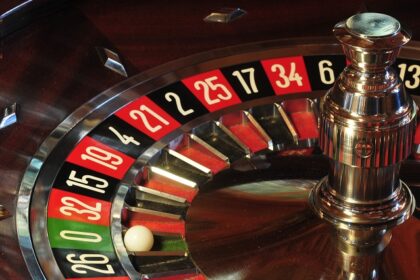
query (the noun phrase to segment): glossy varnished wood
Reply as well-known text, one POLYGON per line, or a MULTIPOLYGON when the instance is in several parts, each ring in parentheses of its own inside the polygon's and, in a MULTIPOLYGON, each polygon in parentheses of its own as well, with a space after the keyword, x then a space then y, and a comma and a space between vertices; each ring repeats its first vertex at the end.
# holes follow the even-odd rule
MULTIPOLYGON (((0 86, 1 90, 0 101, 0 108, 16 102, 18 106, 18 124, 12 126, 0 131, 0 186, 1 190, 0 203, 13 212, 16 202, 17 189, 22 179, 23 174, 33 155, 41 143, 62 120, 80 105, 107 88, 124 78, 104 68, 98 58, 95 46, 109 46, 105 38, 75 9, 67 9, 42 19, 20 31, 9 36, 3 40, 3 58, 0 62, 0 86)), ((22 279, 28 279, 27 273, 16 238, 15 216, 1 222, 0 233, 0 245, 3 254, 7 250, 7 258, 0 258, 0 279, 11 279, 15 277, 22 279), (18 263, 20 268, 15 269, 18 263)))
POLYGON ((330 0, 316 1, 272 1, 224 1, 218 0, 209 2, 197 1, 185 1, 176 4, 172 1, 158 1, 150 2, 130 0, 122 1, 117 4, 111 1, 82 1, 79 6, 85 14, 116 46, 139 70, 145 70, 155 66, 182 57, 207 50, 246 43, 284 38, 323 36, 332 36, 331 29, 338 22, 355 13, 365 11, 383 12, 394 16, 414 31, 413 39, 420 38, 420 25, 415 11, 409 7, 415 7, 415 1, 381 1, 334 1, 330 0), (229 24, 208 23, 201 20, 212 11, 216 11, 222 7, 239 7, 249 12, 246 16, 229 24))

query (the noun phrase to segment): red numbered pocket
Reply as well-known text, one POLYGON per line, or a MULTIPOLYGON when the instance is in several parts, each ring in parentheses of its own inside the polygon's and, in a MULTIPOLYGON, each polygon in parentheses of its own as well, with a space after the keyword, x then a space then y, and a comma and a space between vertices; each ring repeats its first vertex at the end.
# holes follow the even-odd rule
POLYGON ((155 140, 158 140, 167 134, 171 132, 181 125, 167 113, 148 98, 144 96, 140 98, 129 104, 114 114, 142 132, 155 140))
POLYGON ((85 137, 76 147, 71 153, 66 160, 67 161, 72 163, 114 178, 121 179, 134 162, 135 160, 130 157, 103 144, 89 137, 85 137))
POLYGON ((279 95, 302 92, 307 92, 311 91, 311 88, 306 69, 303 58, 304 57, 299 56, 295 57, 290 57, 266 60, 261 62, 273 88, 276 94, 279 95))
POLYGON ((87 223, 101 225, 109 227, 111 203, 93 198, 69 192, 67 192, 57 189, 53 189, 50 194, 48 212, 48 217, 87 223))
POLYGON ((210 112, 216 111, 218 110, 232 105, 241 103, 239 98, 231 86, 223 75, 220 70, 214 70, 208 72, 193 76, 183 80, 182 81, 185 85, 202 103, 210 112))

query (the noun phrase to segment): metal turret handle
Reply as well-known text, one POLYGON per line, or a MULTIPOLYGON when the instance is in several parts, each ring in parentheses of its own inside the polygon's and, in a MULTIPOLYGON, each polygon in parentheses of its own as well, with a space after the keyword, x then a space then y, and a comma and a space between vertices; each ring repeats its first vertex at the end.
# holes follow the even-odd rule
POLYGON ((387 15, 376 13, 363 13, 355 15, 344 21, 340 22, 334 27, 333 32, 337 39, 342 44, 344 53, 352 65, 362 71, 383 71, 384 68, 394 63, 401 47, 407 43, 411 39, 411 34, 401 27, 400 23, 394 18, 387 15))
POLYGON ((391 238, 383 237, 390 234, 389 229, 409 218, 414 210, 414 199, 408 188, 399 178, 400 163, 411 153, 416 121, 417 108, 411 97, 407 95, 397 74, 391 66, 398 54, 401 47, 409 41, 410 37, 397 20, 387 15, 375 13, 361 13, 335 25, 334 34, 341 43, 345 54, 350 63, 321 101, 321 120, 320 143, 321 147, 330 160, 330 168, 328 177, 323 179, 312 191, 310 199, 311 204, 318 215, 335 225, 340 235, 346 242, 360 246, 376 245, 391 238))

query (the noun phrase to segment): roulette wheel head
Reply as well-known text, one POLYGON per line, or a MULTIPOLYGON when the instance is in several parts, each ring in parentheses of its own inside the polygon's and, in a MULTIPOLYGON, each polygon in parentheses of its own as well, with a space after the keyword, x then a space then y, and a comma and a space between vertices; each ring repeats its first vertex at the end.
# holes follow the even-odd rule
POLYGON ((17 236, 22 254, 32 278, 65 279, 144 279, 167 280, 240 279, 374 279, 378 278, 410 279, 409 272, 415 270, 419 222, 412 216, 415 205, 413 190, 420 185, 417 173, 419 162, 412 157, 417 108, 411 96, 419 86, 420 46, 404 48, 402 60, 397 61, 400 74, 392 65, 402 48, 410 40, 410 34, 393 17, 375 13, 361 13, 337 24, 333 32, 340 44, 322 39, 263 42, 207 52, 182 59, 130 77, 84 104, 54 129, 41 145, 29 164, 21 182, 15 212, 0 206, 0 220, 16 213, 17 236))

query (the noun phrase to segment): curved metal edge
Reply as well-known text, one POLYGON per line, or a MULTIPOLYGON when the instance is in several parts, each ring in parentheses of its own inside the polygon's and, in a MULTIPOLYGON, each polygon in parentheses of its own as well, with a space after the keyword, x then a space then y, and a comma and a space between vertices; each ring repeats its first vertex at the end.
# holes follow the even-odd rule
POLYGON ((389 201, 378 203, 374 206, 364 205, 359 208, 358 211, 353 211, 349 214, 338 209, 339 205, 333 198, 329 198, 322 194, 327 186, 328 177, 324 177, 312 190, 309 197, 310 205, 313 210, 320 218, 325 220, 332 224, 337 228, 344 229, 353 229, 374 230, 390 229, 402 223, 411 217, 415 209, 416 202, 414 197, 408 186, 404 182, 400 181, 401 186, 395 197, 391 197, 389 201), (372 212, 376 215, 372 217, 372 212))
POLYGON ((18 195, 16 211, 16 224, 18 235, 18 239, 25 262, 31 275, 35 279, 45 279, 43 273, 40 269, 38 261, 36 257, 26 257, 29 256, 35 256, 34 250, 30 233, 29 224, 30 201, 32 193, 32 191, 36 178, 43 163, 34 157, 31 161, 26 171, 19 190, 18 195))
POLYGON ((0 6, 0 39, 3 39, 15 31, 29 24, 36 19, 38 19, 53 13, 54 12, 65 7, 65 5, 68 0, 22 0, 18 3, 14 3, 11 7, 6 6, 6 10, 2 10, 0 6))
POLYGON ((118 257, 123 268, 131 279, 140 279, 138 276, 139 274, 134 268, 131 264, 123 241, 122 232, 122 226, 121 222, 122 220, 121 216, 122 210, 124 206, 124 200, 127 193, 130 187, 131 186, 123 183, 120 184, 116 195, 113 201, 111 211, 111 234, 114 245, 115 251, 118 257))
MULTIPOLYGON (((19 244, 30 274, 36 279, 45 279, 45 275, 40 266, 34 247, 33 241, 30 234, 31 212, 31 200, 34 194, 34 190, 45 162, 60 141, 71 131, 74 137, 68 144, 72 147, 92 130, 99 123, 89 122, 82 123, 89 117, 96 117, 102 120, 113 113, 106 110, 99 112, 104 106, 116 108, 115 104, 123 105, 158 88, 156 84, 162 87, 179 80, 190 75, 225 66, 267 58, 274 57, 278 54, 282 56, 301 54, 334 54, 341 53, 339 46, 335 41, 328 37, 317 37, 311 38, 287 39, 268 41, 229 47, 201 53, 167 63, 132 77, 103 92, 78 108, 61 123, 43 142, 33 157, 25 172, 18 191, 16 225, 19 244), (136 87, 143 87, 140 92, 129 92, 136 87), (72 131, 77 125, 77 131, 72 131)), ((121 245, 121 233, 116 233, 118 227, 112 230, 113 241, 117 254, 124 259, 127 254, 119 245, 117 249, 116 244, 121 245)), ((42 201, 36 201, 40 204, 47 202, 51 184, 43 186, 47 191, 42 201)), ((420 50, 420 41, 407 45, 408 49, 420 50)), ((45 223, 47 214, 45 210, 39 218, 45 223)), ((64 277, 60 273, 53 272, 55 279, 64 277)), ((49 243, 48 238, 45 234, 43 242, 49 243)), ((120 207, 115 206, 112 215, 120 207)), ((121 218, 116 215, 115 223, 121 218)), ((58 268, 53 257, 53 264, 58 268)), ((125 194, 122 190, 120 195, 125 194)))

